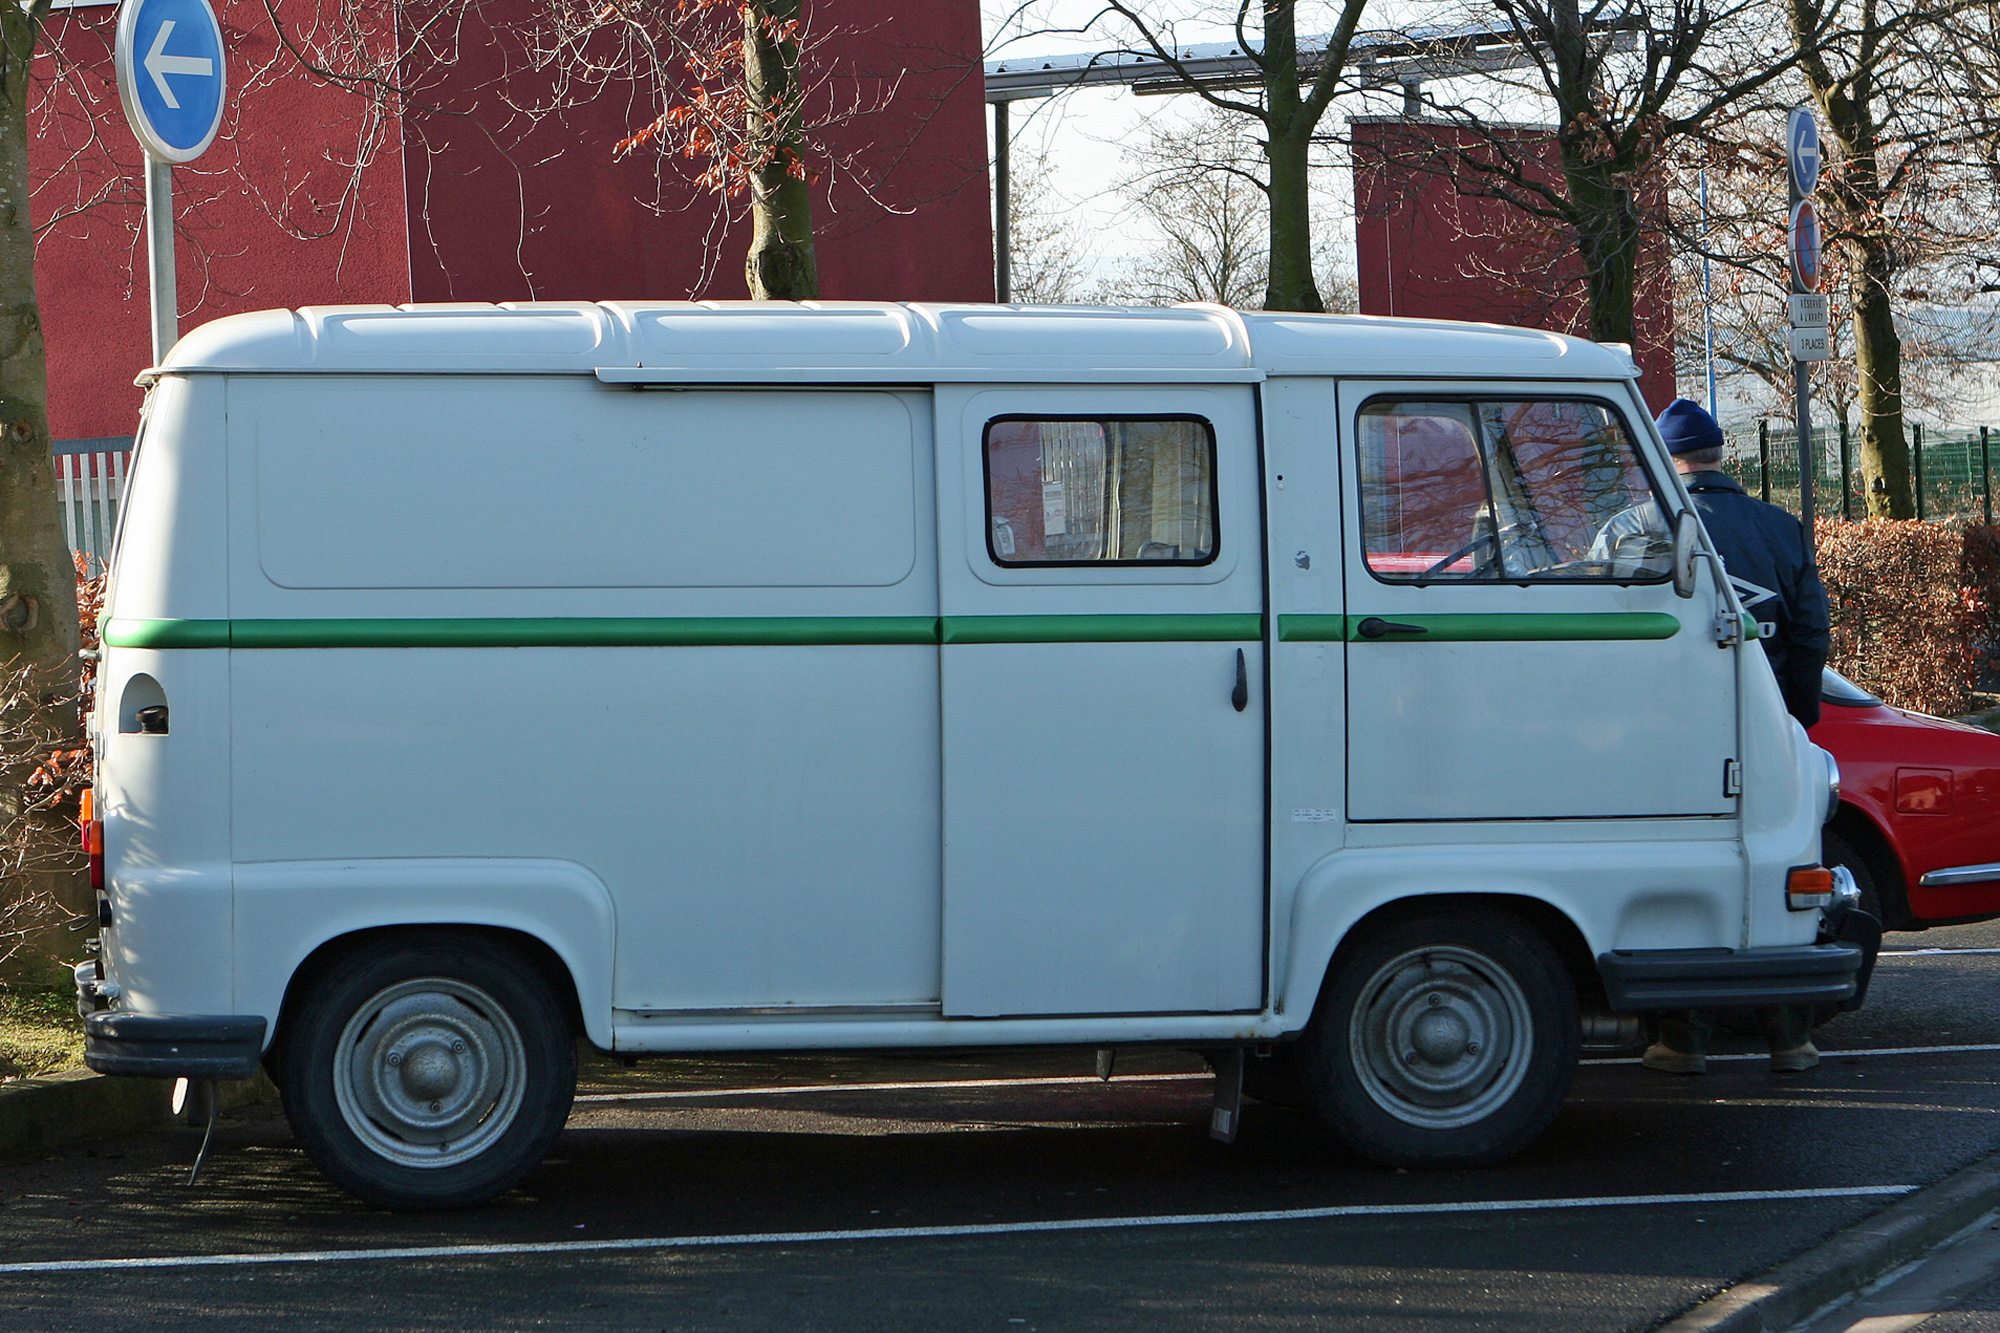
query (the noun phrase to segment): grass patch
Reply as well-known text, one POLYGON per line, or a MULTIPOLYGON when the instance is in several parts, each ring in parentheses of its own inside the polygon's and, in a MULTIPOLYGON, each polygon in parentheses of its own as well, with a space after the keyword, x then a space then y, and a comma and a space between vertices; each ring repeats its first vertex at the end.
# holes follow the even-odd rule
POLYGON ((0 1081, 36 1077, 83 1068, 83 1025, 75 1010, 74 991, 17 985, 0 990, 0 1081))

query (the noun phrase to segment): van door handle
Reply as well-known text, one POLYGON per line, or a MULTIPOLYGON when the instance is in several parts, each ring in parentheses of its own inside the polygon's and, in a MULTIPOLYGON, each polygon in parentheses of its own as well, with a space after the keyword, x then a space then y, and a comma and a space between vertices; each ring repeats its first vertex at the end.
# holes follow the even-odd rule
POLYGON ((1389 635, 1422 635, 1428 633, 1428 627, 1388 621, 1372 616, 1361 620, 1355 629, 1364 639, 1377 640, 1389 635))
POLYGON ((1249 692, 1246 662, 1244 651, 1239 648, 1236 652, 1235 675, 1235 684, 1230 697, 1235 710, 1240 713, 1246 709, 1249 699, 1249 692))

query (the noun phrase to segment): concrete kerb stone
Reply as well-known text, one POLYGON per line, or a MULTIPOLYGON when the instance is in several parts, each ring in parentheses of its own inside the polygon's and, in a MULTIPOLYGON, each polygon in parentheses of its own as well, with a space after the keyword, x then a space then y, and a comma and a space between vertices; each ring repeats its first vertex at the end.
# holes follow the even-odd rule
MULTIPOLYGON (((38 1152, 64 1145, 145 1131, 173 1122, 170 1101, 171 1081, 105 1076, 86 1071, 76 1071, 0 1085, 0 1158, 38 1152)), ((220 1107, 225 1110, 275 1099, 277 1090, 261 1072, 253 1080, 224 1083, 218 1088, 220 1107)))
POLYGON ((2000 1206, 2000 1153, 1995 1153, 1904 1199, 1759 1277, 1736 1284, 1660 1327, 1656 1333, 1781 1333, 1920 1256, 2000 1206))

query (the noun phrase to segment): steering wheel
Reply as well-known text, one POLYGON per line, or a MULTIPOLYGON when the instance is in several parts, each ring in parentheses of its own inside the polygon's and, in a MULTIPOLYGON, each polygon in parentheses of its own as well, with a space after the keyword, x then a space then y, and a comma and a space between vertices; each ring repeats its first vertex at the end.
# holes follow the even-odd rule
MULTIPOLYGON (((1489 530, 1481 533, 1470 542, 1447 555, 1421 572, 1419 578, 1429 578, 1438 574, 1484 545, 1495 543, 1497 555, 1497 534, 1489 530)), ((1483 566, 1476 565, 1469 576, 1475 577, 1480 573, 1483 566)))

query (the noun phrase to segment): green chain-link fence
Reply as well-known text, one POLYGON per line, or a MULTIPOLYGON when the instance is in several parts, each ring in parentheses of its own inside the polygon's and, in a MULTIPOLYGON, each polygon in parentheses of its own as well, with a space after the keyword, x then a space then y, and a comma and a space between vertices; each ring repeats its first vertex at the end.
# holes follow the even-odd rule
MULTIPOLYGON (((1994 471, 2000 463, 2000 430, 1988 426, 1938 432, 1920 425, 1911 427, 1912 466, 1919 517, 1933 520, 1958 519, 1991 524, 1994 511, 1994 471)), ((1726 431, 1728 446, 1723 468, 1753 495, 1796 513, 1799 499, 1800 461, 1795 428, 1771 420, 1751 430, 1726 431)), ((1859 469, 1859 441, 1846 439, 1839 428, 1815 428, 1815 510, 1820 517, 1864 518, 1867 512, 1859 469)))

